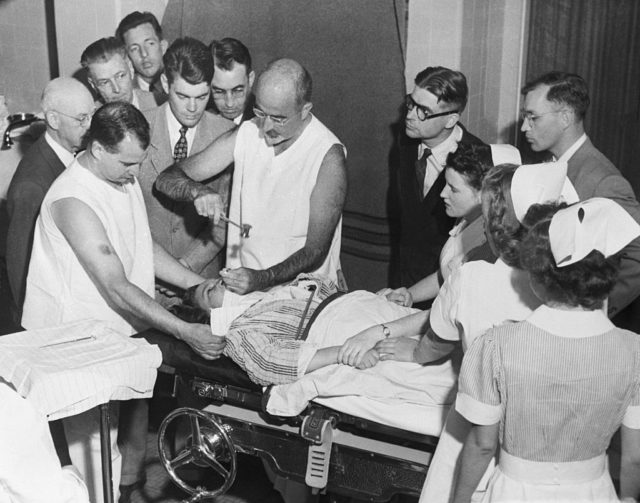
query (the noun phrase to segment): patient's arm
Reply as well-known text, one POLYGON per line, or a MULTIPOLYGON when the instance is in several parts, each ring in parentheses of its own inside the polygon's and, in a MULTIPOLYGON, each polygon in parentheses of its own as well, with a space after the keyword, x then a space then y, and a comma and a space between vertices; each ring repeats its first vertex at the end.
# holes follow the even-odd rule
MULTIPOLYGON (((377 342, 385 338, 382 325, 374 325, 349 338, 340 349, 338 357, 339 362, 353 366, 357 366, 367 351, 373 348, 377 342)), ((409 336, 423 333, 424 329, 428 322, 429 311, 421 311, 384 324, 389 329, 391 336, 397 337, 402 336, 409 336)))
MULTIPOLYGON (((329 365, 338 363, 338 352, 341 346, 331 346, 333 347, 322 348, 317 351, 311 360, 305 372, 308 373, 318 369, 329 365)), ((373 349, 366 352, 360 363, 356 367, 362 369, 373 367, 380 359, 378 352, 373 349)))

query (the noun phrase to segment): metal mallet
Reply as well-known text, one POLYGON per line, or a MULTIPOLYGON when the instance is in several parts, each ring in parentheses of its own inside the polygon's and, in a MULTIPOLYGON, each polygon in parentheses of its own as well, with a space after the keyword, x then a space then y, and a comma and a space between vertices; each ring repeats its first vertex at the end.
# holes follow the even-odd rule
POLYGON ((249 232, 252 227, 250 224, 239 224, 231 220, 227 217, 221 214, 220 219, 223 221, 233 225, 237 227, 241 230, 241 237, 249 238, 249 232))

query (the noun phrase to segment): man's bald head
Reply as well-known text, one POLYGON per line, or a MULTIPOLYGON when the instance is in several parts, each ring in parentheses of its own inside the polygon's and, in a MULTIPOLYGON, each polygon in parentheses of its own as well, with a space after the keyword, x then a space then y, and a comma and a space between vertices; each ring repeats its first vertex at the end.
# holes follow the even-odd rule
POLYGON ((296 102, 298 106, 311 102, 312 86, 311 74, 300 64, 294 60, 290 59, 279 59, 269 63, 260 76, 256 88, 256 94, 262 88, 266 88, 279 91, 283 93, 292 93, 295 97, 296 102))
POLYGON ((80 82, 73 78, 62 77, 51 80, 44 89, 41 101, 41 107, 44 113, 48 132, 55 141, 70 152, 75 152, 83 148, 83 142, 84 136, 89 127, 95 107, 93 97, 87 88, 80 82))
POLYGON ((80 103, 85 103, 90 101, 92 106, 94 102, 92 96, 87 87, 75 78, 61 77, 52 80, 47 84, 43 92, 41 102, 41 109, 45 112, 59 108, 69 104, 80 103))

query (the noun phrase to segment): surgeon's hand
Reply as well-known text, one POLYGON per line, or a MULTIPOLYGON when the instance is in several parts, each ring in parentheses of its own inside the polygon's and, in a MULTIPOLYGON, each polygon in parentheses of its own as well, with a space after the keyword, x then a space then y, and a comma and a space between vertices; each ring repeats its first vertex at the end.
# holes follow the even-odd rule
POLYGON ((377 341, 383 337, 382 329, 380 325, 375 325, 364 330, 348 339, 340 348, 338 354, 338 362, 346 365, 356 366, 361 362, 365 354, 374 347, 377 341))
POLYGON ((266 289, 269 285, 267 272, 263 270, 256 270, 242 267, 235 269, 222 269, 219 274, 223 279, 227 289, 237 294, 243 295, 254 291, 266 289))
POLYGON ((226 338, 211 334, 211 329, 209 325, 195 323, 193 324, 187 324, 187 328, 183 332, 180 338, 185 342, 198 354, 205 359, 210 360, 217 359, 221 355, 226 343, 226 338))
POLYGON ((381 361, 391 360, 407 362, 415 362, 414 353, 419 341, 413 338, 405 337, 388 337, 377 342, 374 348, 379 353, 381 361))
POLYGON ((210 188, 206 186, 202 186, 199 190, 199 194, 195 197, 193 203, 198 214, 204 217, 211 218, 214 225, 218 224, 221 215, 224 214, 224 203, 221 196, 210 188))

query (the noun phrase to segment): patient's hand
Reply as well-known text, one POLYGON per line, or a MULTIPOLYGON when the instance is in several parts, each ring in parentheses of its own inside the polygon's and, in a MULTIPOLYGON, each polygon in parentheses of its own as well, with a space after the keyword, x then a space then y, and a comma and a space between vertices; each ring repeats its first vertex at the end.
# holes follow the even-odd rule
POLYGON ((380 340, 375 346, 375 350, 379 353, 381 361, 391 360, 407 362, 415 362, 414 351, 418 345, 419 341, 415 339, 407 337, 390 337, 380 340))
POLYGON ((181 335, 181 339, 185 342, 198 354, 202 357, 209 360, 217 359, 221 355, 226 343, 226 338, 217 336, 212 334, 210 326, 202 324, 195 323, 186 325, 188 328, 181 335))
POLYGON ((357 365, 356 363, 356 368, 361 370, 365 369, 370 368, 376 365, 380 359, 380 357, 378 353, 375 349, 371 349, 365 353, 363 357, 357 365))
POLYGON ((266 275, 265 271, 241 267, 236 269, 224 269, 220 271, 220 275, 223 279, 227 289, 237 294, 242 295, 255 291, 265 289, 268 285, 265 280, 266 279, 266 275))
POLYGON ((394 290, 387 288, 383 289, 377 292, 377 294, 385 297, 389 301, 405 307, 411 307, 413 303, 413 299, 412 295, 407 288, 403 287, 394 290))
POLYGON ((380 325, 375 325, 364 330, 348 339, 340 348, 338 354, 338 362, 353 366, 357 366, 364 356, 366 352, 372 349, 377 341, 383 336, 380 325))

